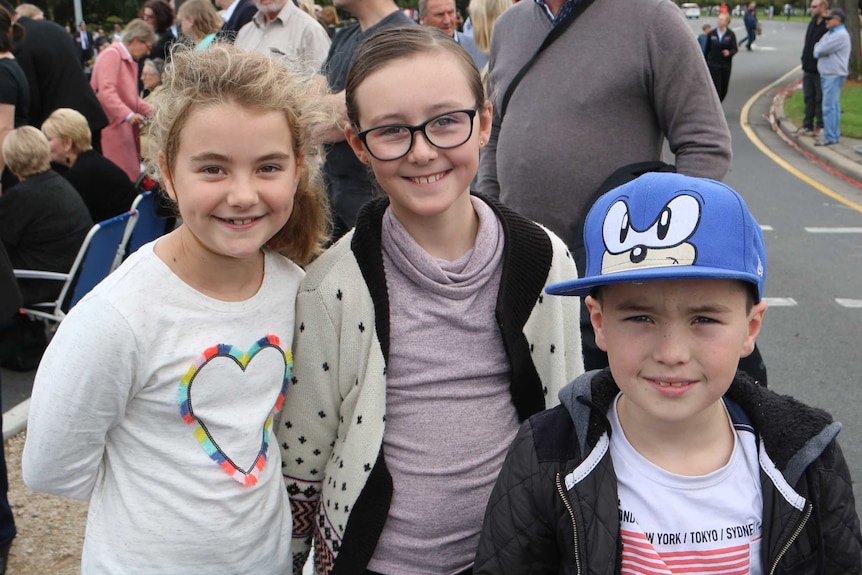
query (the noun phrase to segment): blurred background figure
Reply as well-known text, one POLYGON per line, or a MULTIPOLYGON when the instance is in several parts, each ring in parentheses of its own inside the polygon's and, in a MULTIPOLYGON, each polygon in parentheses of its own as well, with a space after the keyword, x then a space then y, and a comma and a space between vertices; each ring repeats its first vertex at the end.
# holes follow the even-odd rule
POLYGON ((330 38, 333 38, 339 26, 340 22, 335 7, 331 5, 323 6, 319 19, 324 23, 330 38))
POLYGON ((80 22, 74 39, 80 52, 80 58, 82 66, 85 70, 89 65, 90 61, 95 53, 94 46, 93 34, 87 30, 86 23, 82 21, 80 22))
POLYGON ((15 13, 20 17, 26 17, 38 20, 44 20, 44 15, 43 11, 36 6, 28 3, 18 5, 15 9, 15 13))
MULTIPOLYGON (((63 272, 69 272, 80 246, 93 223, 84 201, 69 182, 50 168, 50 149, 47 139, 42 132, 31 126, 23 126, 7 134, 2 146, 2 154, 6 164, 21 182, 0 196, 0 237, 14 268, 63 272)), ((20 280, 18 283, 25 305, 56 299, 62 287, 62 282, 43 280, 20 280)))
MULTIPOLYGON (((82 68, 76 46, 71 36, 59 25, 41 18, 19 15, 18 22, 24 29, 24 37, 16 42, 13 51, 28 81, 30 92, 29 108, 26 114, 28 123, 38 128, 53 110, 64 106, 80 111, 87 119, 91 130, 94 149, 100 150, 101 130, 108 125, 108 120, 82 68)), ((27 10, 41 12, 37 7, 28 4, 27 10)), ((22 4, 19 9, 26 7, 22 4)))
MULTIPOLYGON (((473 40, 477 49, 487 57, 490 51, 490 44, 492 31, 497 18, 507 9, 513 5, 513 0, 471 0, 468 7, 469 21, 471 25, 473 40)), ((480 70, 484 81, 487 75, 487 62, 480 70)))
POLYGON ((155 59, 145 58, 143 65, 140 79, 144 88, 140 94, 143 99, 151 103, 148 99, 149 95, 162 86, 162 79, 164 68, 164 61, 160 59, 155 59))
POLYGON ((757 13, 757 6, 755 2, 750 2, 748 5, 744 15, 744 22, 747 35, 746 50, 751 52, 753 42, 756 40, 758 24, 757 13))
POLYGON ((718 15, 717 27, 707 34, 706 45, 706 59, 711 77, 720 101, 725 99, 728 89, 732 66, 732 60, 738 51, 738 44, 733 30, 729 28, 730 16, 727 12, 718 15))
POLYGON ((206 48, 215 40, 217 32, 221 29, 224 23, 210 0, 186 0, 178 10, 177 16, 182 34, 194 41, 196 50, 202 50, 206 48))
POLYGON ((216 5, 221 9, 220 15, 225 22, 221 30, 221 36, 223 40, 230 42, 234 41, 239 30, 252 19, 257 10, 253 0, 215 0, 216 5))
POLYGON ((169 62, 170 50, 170 46, 177 39, 172 28, 174 21, 174 12, 170 5, 166 2, 162 0, 148 0, 144 5, 140 13, 139 18, 146 22, 156 35, 157 39, 153 43, 148 54, 151 59, 159 58, 169 62))
POLYGON ((702 33, 698 35, 697 39, 703 53, 706 55, 707 37, 712 28, 710 24, 704 24, 702 27, 702 33))
POLYGON ((290 62, 318 71, 329 53, 331 41, 327 33, 313 15, 313 3, 307 8, 311 14, 303 8, 303 3, 296 4, 291 0, 255 0, 258 11, 249 23, 242 28, 237 35, 235 43, 239 50, 283 58, 290 62))
MULTIPOLYGON (((18 310, 21 304, 21 296, 14 275, 12 265, 0 241, 0 342, 5 339, 5 335, 12 326, 14 321, 18 316, 18 310)), ((0 442, 0 575, 5 575, 7 568, 7 559, 12 542, 17 533, 13 515, 8 499, 8 478, 4 447, 4 442, 0 442)), ((3 417, 2 394, 0 394, 0 428, 2 428, 3 417)), ((0 390, 2 390, 2 382, 0 382, 0 390)))
POLYGON ((86 204, 93 222, 100 222, 129 210, 136 196, 134 185, 125 172, 115 164, 92 149, 89 128, 85 118, 77 111, 67 108, 61 108, 53 112, 42 125, 42 131, 48 140, 51 163, 62 167, 58 171, 75 189, 86 204))
POLYGON ((124 29, 122 42, 113 44, 104 50, 97 58, 91 77, 91 84, 110 122, 102 134, 104 155, 120 167, 132 181, 136 181, 141 172, 139 130, 141 125, 152 113, 153 107, 140 97, 138 87, 138 60, 150 52, 156 37, 149 25, 140 19, 134 19, 124 29))
MULTIPOLYGON (((17 127, 27 124, 27 113, 29 105, 29 86, 24 72, 16 60, 12 52, 13 43, 20 40, 24 33, 23 28, 15 22, 12 13, 0 4, 0 145, 1 147, 6 134, 17 127)), ((15 176, 8 170, 0 156, 0 192, 7 190, 17 183, 15 176)))
MULTIPOLYGON (((159 108, 165 97, 165 89, 162 83, 165 63, 160 59, 146 59, 143 66, 142 77, 146 94, 142 93, 145 102, 149 104, 153 107, 153 114, 159 108)), ((146 122, 140 128, 141 156, 146 160, 155 160, 158 149, 149 134, 149 126, 146 122)))
POLYGON ((419 0, 418 7, 420 25, 435 27, 454 39, 469 53, 478 69, 482 70, 488 60, 488 55, 478 49, 472 38, 458 32, 458 14, 454 0, 419 0))

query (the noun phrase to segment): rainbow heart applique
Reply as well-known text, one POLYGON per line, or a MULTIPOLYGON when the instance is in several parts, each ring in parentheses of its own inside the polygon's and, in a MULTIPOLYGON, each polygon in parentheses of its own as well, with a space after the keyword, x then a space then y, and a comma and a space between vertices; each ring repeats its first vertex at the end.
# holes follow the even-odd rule
POLYGON ((181 379, 178 390, 178 403, 182 419, 193 428, 193 432, 205 453, 233 479, 246 486, 255 485, 267 459, 270 432, 274 415, 281 409, 292 368, 292 355, 290 350, 282 350, 277 336, 269 335, 258 340, 247 352, 228 344, 220 344, 207 348, 181 379))

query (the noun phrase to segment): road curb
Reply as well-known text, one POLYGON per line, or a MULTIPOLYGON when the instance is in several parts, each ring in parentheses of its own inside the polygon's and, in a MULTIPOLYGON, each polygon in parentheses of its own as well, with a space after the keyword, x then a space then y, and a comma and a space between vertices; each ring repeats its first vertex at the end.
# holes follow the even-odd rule
POLYGON ((3 437, 4 441, 9 438, 18 434, 26 427, 29 411, 30 400, 29 398, 3 413, 3 437))
MULTIPOLYGON (((801 136, 796 133, 798 127, 784 114, 784 102, 791 92, 796 91, 801 80, 797 80, 778 90, 772 101, 768 118, 772 128, 785 142, 811 159, 831 168, 834 173, 842 174, 844 178, 857 187, 862 188, 862 163, 850 159, 835 149, 840 148, 850 150, 846 153, 854 153, 852 149, 842 144, 826 147, 814 147, 814 138, 807 136, 801 136)), ((862 161, 862 155, 858 156, 862 161)))

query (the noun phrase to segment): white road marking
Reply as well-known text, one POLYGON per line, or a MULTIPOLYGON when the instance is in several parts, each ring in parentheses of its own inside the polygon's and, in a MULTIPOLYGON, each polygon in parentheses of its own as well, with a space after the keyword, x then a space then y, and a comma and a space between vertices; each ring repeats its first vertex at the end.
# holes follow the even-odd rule
POLYGON ((804 227, 805 231, 809 233, 822 234, 858 234, 862 233, 862 227, 804 227))
POLYGON ((836 302, 841 306, 847 308, 862 308, 862 299, 836 298, 836 302))
POLYGON ((764 297, 763 300, 767 303, 769 307, 790 307, 798 305, 796 301, 792 298, 776 297, 764 297))

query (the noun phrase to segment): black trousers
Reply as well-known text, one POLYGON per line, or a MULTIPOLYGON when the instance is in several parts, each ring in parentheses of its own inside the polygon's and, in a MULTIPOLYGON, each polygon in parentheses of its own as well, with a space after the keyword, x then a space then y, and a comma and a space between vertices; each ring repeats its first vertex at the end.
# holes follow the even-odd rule
POLYGON ((731 74, 731 66, 729 61, 727 65, 715 65, 711 63, 708 64, 708 68, 720 101, 724 100, 728 90, 730 76, 731 74))
POLYGON ((803 79, 804 112, 803 127, 810 130, 823 129, 822 92, 819 73, 804 72, 803 79))

